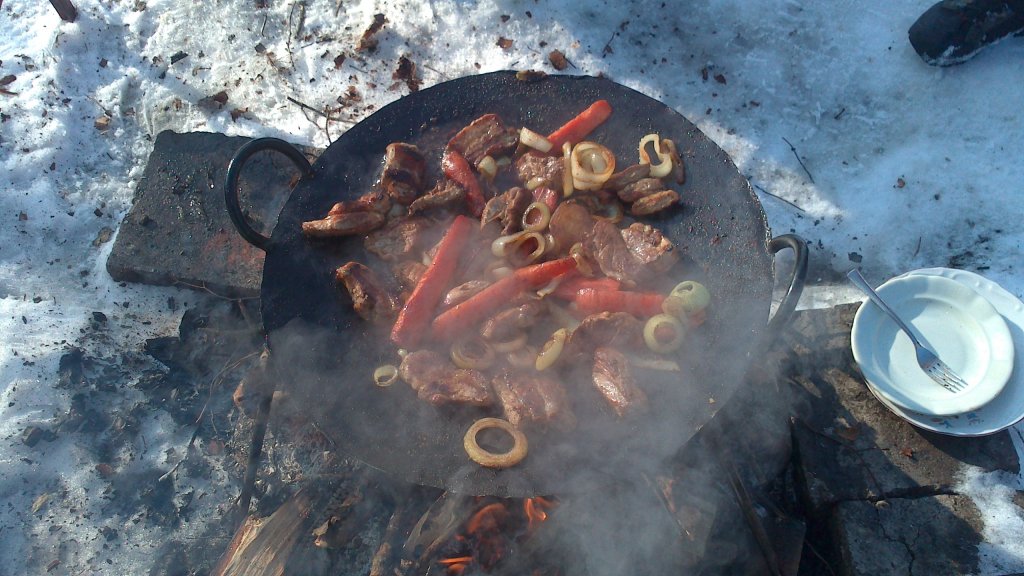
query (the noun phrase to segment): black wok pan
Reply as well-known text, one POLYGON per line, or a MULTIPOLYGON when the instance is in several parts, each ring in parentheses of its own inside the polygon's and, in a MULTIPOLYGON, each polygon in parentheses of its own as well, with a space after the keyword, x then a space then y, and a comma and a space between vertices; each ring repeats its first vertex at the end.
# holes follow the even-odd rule
POLYGON ((229 213, 242 236, 267 252, 261 294, 263 318, 274 363, 284 378, 280 385, 342 450, 372 466, 414 482, 465 493, 516 496, 568 493, 593 481, 602 482, 628 469, 655 466, 683 446, 742 383, 745 369, 759 345, 788 320, 802 288, 807 263, 805 243, 792 235, 771 239, 765 216, 750 186, 725 153, 679 113, 644 95, 603 78, 554 76, 531 82, 517 80, 515 73, 499 72, 454 80, 414 93, 386 106, 346 132, 310 166, 301 154, 277 139, 258 139, 240 148, 230 166, 225 191, 229 213), (709 318, 681 355, 682 373, 637 372, 650 397, 650 408, 643 416, 618 420, 587 387, 588 366, 568 375, 578 425, 572 430, 528 430, 529 456, 517 466, 502 471, 483 468, 469 461, 462 447, 464 433, 473 421, 492 412, 429 407, 402 382, 384 390, 373 385, 371 376, 376 366, 399 361, 387 338, 356 316, 346 293, 334 283, 334 269, 352 259, 379 265, 358 239, 329 242, 310 240, 301 234, 301 222, 321 218, 337 200, 357 198, 375 185, 386 145, 397 140, 419 144, 435 167, 444 144, 454 132, 482 114, 496 112, 511 126, 526 125, 541 133, 549 132, 600 97, 611 102, 612 117, 589 138, 609 146, 624 165, 635 160, 640 137, 653 131, 674 139, 688 170, 681 207, 651 222, 669 236, 685 256, 672 274, 704 281, 713 296, 709 318), (269 238, 249 226, 238 203, 237 176, 251 154, 266 148, 286 153, 303 172, 269 238), (774 277, 772 255, 784 247, 795 250, 797 263, 785 299, 768 323, 774 277))

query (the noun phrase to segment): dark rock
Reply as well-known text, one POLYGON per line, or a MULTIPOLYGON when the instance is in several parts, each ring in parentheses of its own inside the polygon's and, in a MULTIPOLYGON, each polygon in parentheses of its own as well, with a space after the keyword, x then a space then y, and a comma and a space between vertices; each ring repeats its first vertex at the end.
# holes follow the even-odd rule
POLYGON ((108 320, 107 316, 103 313, 95 310, 92 314, 92 318, 94 322, 100 323, 104 323, 108 320))
POLYGON ((30 447, 34 447, 41 441, 51 441, 55 440, 57 436, 53 431, 44 429, 34 426, 29 426, 23 430, 21 437, 23 443, 30 447))
POLYGON ((939 495, 914 499, 895 499, 878 502, 856 501, 839 503, 833 518, 833 527, 841 561, 840 573, 850 576, 873 576, 883 574, 906 574, 910 576, 935 576, 977 573, 978 553, 977 547, 982 541, 980 534, 984 524, 976 508, 968 497, 956 495, 939 495))
POLYGON ((84 351, 79 348, 72 348, 61 357, 58 364, 58 378, 57 387, 63 389, 71 389, 80 387, 85 382, 84 367, 84 351))
MULTIPOLYGON (((144 174, 136 191, 133 207, 124 219, 107 264, 108 271, 115 280, 201 288, 226 295, 254 295, 258 293, 262 272, 263 253, 242 239, 228 218, 222 185, 228 164, 235 151, 249 139, 210 133, 177 133, 166 131, 158 134, 144 174)), ((288 196, 290 180, 296 173, 290 161, 280 154, 258 154, 247 163, 240 180, 241 204, 255 227, 267 235, 288 196)))

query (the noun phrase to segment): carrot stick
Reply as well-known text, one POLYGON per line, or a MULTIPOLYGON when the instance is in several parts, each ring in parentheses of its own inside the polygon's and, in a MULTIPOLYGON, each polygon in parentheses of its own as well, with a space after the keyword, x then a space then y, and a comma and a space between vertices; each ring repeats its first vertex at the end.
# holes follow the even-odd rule
POLYGON ((468 162, 462 154, 453 149, 446 149, 442 159, 442 170, 446 176, 467 190, 466 200, 470 211, 477 219, 481 215, 486 202, 478 181, 468 162))
POLYGON ((600 291, 618 291, 621 285, 619 281, 611 278, 597 278, 576 277, 565 279, 556 287, 552 293, 553 296, 566 300, 574 300, 579 290, 588 288, 600 291))
POLYGON ((456 218, 438 246, 436 254, 399 314, 391 333, 391 340, 400 347, 407 348, 415 347, 426 330, 437 306, 454 277, 461 250, 468 242, 474 228, 472 219, 460 215, 456 218))
POLYGON ((662 313, 662 304, 665 298, 662 294, 622 291, 603 291, 590 288, 584 288, 579 290, 574 301, 579 311, 587 315, 602 312, 626 312, 641 317, 648 317, 662 313))
POLYGON ((608 118, 612 111, 610 104, 605 100, 598 100, 571 120, 549 135, 548 139, 552 144, 552 149, 560 151, 564 142, 568 142, 573 145, 581 141, 608 118))
POLYGON ((526 290, 539 288, 544 286, 556 278, 576 270, 576 261, 571 258, 564 258, 518 269, 512 275, 504 277, 463 302, 450 308, 435 319, 432 326, 432 333, 435 338, 441 340, 449 340, 475 326, 501 307, 507 306, 511 299, 526 290))

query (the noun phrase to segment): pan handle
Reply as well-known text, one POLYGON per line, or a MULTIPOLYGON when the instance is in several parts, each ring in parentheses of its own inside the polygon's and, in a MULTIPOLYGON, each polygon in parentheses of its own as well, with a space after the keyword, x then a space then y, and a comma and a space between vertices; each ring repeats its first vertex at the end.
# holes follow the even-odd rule
POLYGON ((808 251, 806 241, 799 236, 792 234, 786 234, 773 238, 768 244, 768 248, 771 254, 775 254, 786 248, 792 249, 795 254, 795 262, 791 279, 785 294, 775 313, 768 323, 767 336, 774 337, 789 323, 800 297, 805 283, 808 265, 808 251))
POLYGON ((302 152, 289 143, 279 139, 266 137, 252 140, 240 147, 235 154, 229 164, 224 186, 225 202, 229 217, 241 236, 252 245, 266 252, 270 242, 270 238, 255 230, 248 222, 241 208, 238 191, 238 183, 241 172, 245 164, 254 154, 266 150, 273 150, 281 153, 290 159, 300 171, 303 177, 308 177, 312 175, 312 167, 302 152))

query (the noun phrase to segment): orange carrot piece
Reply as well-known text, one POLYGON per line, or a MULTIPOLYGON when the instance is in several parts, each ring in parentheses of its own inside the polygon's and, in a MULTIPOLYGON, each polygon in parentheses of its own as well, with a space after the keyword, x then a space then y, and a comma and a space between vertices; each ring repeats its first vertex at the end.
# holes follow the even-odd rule
POLYGON ((578 291, 574 301, 579 311, 586 315, 603 312, 625 312, 641 317, 648 317, 662 313, 662 304, 665 298, 663 294, 623 291, 603 291, 592 288, 583 288, 578 291))
POLYGON ((446 176, 467 190, 466 201, 470 211, 475 217, 480 218, 486 202, 478 180, 468 162, 462 154, 452 149, 446 149, 442 158, 442 170, 446 176))
POLYGON ((541 288, 556 278, 576 270, 576 261, 571 258, 564 258, 518 269, 512 275, 502 278, 468 299, 448 309, 435 319, 432 326, 433 336, 440 340, 450 340, 486 319, 490 314, 503 307, 508 305, 509 301, 525 290, 541 288))
POLYGON ((552 293, 553 296, 566 300, 574 300, 579 290, 588 288, 600 291, 619 291, 621 284, 619 281, 612 278, 601 278, 573 277, 563 280, 555 289, 552 293))
POLYGON ((548 139, 552 144, 552 150, 561 151, 563 142, 568 142, 573 145, 581 141, 608 118, 612 112, 610 104, 605 100, 598 100, 571 120, 549 135, 548 139))
POLYGON ((436 254, 399 314, 391 333, 391 340, 400 347, 407 348, 415 347, 425 332, 437 306, 454 277, 462 248, 468 244, 474 229, 473 220, 461 215, 456 218, 438 246, 436 254))

